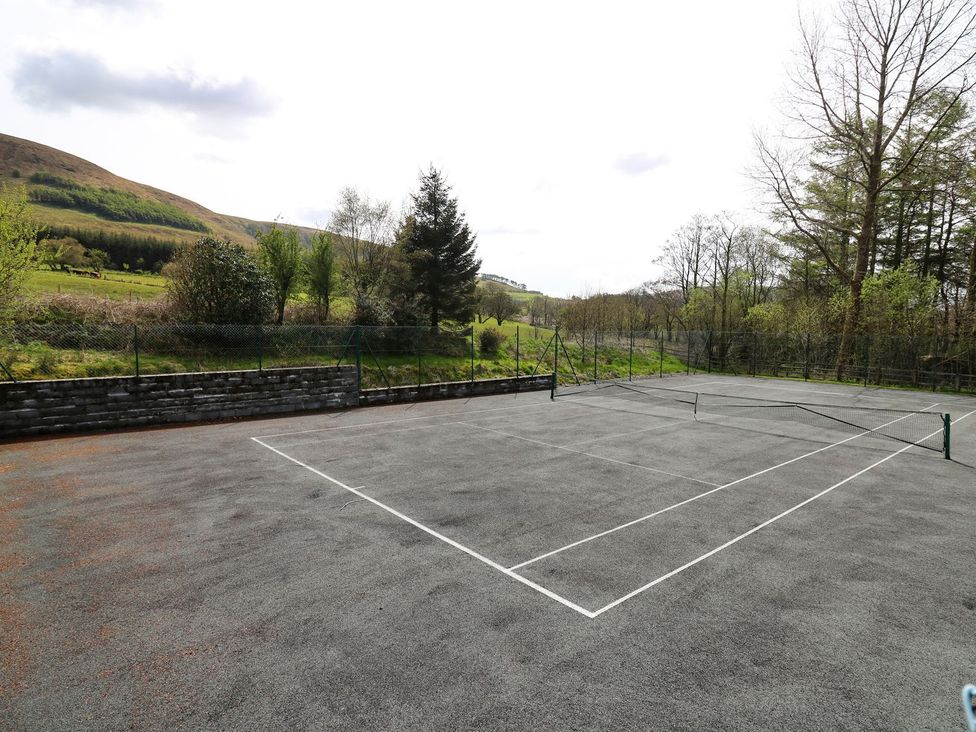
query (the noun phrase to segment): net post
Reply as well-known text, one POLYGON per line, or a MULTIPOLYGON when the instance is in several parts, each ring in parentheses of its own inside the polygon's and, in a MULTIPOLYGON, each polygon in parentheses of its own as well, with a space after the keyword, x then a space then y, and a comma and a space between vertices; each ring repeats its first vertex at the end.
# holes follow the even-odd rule
POLYGON ((659 378, 663 378, 663 368, 664 346, 664 339, 663 330, 659 334, 659 378))
POLYGON ((470 381, 473 383, 475 379, 475 369, 474 364, 475 356, 474 333, 474 325, 472 322, 470 337, 470 381))
POLYGON ((689 331, 685 331, 687 356, 686 357, 686 375, 690 375, 691 363, 691 340, 689 331))
POLYGON ((140 375, 140 358, 139 347, 138 324, 133 324, 133 339, 135 362, 135 375, 138 379, 140 375))
POLYGON ((551 377, 550 388, 550 397, 551 401, 554 401, 556 386, 556 373, 554 370, 551 377))
POLYGON ((951 460, 950 445, 951 441, 950 437, 951 433, 951 419, 950 414, 947 413, 943 415, 943 450, 945 459, 951 460))

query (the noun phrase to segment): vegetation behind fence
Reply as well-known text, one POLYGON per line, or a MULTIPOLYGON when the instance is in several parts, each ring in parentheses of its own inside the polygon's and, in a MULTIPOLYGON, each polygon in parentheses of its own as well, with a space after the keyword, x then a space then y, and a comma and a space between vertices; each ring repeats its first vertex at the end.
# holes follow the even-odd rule
POLYGON ((847 362, 837 365, 838 336, 796 333, 673 331, 566 333, 514 323, 499 331, 478 326, 459 330, 394 327, 286 325, 282 326, 154 324, 150 325, 18 323, 0 328, 0 380, 20 380, 151 374, 345 364, 357 364, 364 389, 547 373, 556 369, 562 382, 620 379, 671 374, 709 372, 854 382, 876 386, 896 386, 976 393, 976 351, 934 336, 911 339, 864 336, 856 343, 847 362))

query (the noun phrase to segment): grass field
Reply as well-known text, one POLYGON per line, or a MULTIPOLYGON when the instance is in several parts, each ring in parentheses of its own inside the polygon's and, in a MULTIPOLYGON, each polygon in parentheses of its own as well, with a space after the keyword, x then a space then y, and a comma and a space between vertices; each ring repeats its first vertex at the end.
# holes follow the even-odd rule
MULTIPOLYGON (((436 350, 429 348, 417 352, 409 343, 395 347, 364 339, 362 349, 363 387, 376 387, 503 377, 551 372, 554 362, 552 331, 507 321, 500 329, 505 338, 495 353, 482 352, 477 333, 489 324, 475 324, 474 354, 470 340, 460 339, 443 344, 436 350)), ((319 350, 304 347, 276 352, 253 345, 237 348, 195 344, 190 352, 161 352, 148 347, 144 336, 139 355, 139 373, 146 374, 189 372, 320 365, 355 362, 354 350, 337 346, 319 350)), ((119 328, 118 341, 111 350, 95 348, 58 348, 40 341, 14 347, 0 347, 0 361, 16 379, 73 378, 133 374, 137 370, 133 331, 119 328)), ((596 374, 600 379, 623 378, 629 375, 650 375, 683 371, 686 366, 678 359, 666 353, 662 363, 656 348, 635 346, 632 357, 628 345, 603 343, 597 351, 596 374)), ((593 350, 568 341, 560 350, 559 361, 560 380, 591 379, 594 373, 593 350)))
POLYGON ((145 275, 116 271, 104 271, 101 279, 93 279, 58 271, 37 270, 32 272, 27 282, 27 290, 31 293, 58 293, 101 297, 115 300, 138 299, 153 299, 165 294, 165 278, 155 275, 145 275))

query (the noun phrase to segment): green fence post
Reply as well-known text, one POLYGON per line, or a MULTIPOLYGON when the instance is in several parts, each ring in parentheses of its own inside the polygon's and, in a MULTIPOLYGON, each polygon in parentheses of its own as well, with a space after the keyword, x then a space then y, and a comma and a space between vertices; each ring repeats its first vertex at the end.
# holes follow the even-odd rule
POLYGON ((633 363, 634 341, 634 332, 631 328, 630 334, 629 355, 629 381, 633 381, 633 363))
POLYGON ((659 378, 663 378, 663 368, 664 346, 664 336, 662 331, 659 335, 659 378))
POLYGON ((951 416, 947 413, 943 415, 944 427, 944 455, 947 460, 951 459, 950 450, 951 416))
POLYGON ((473 384, 475 378, 475 368, 474 364, 475 356, 474 326, 472 323, 471 327, 470 348, 470 379, 473 384))
POLYGON ((357 388, 362 389, 362 330, 361 326, 356 326, 354 331, 355 345, 355 354, 356 380, 357 388))
POLYGON ((135 373, 136 377, 140 377, 140 356, 139 351, 138 328, 137 324, 133 324, 133 329, 135 364, 135 373))
POLYGON ((686 361, 686 375, 690 375, 691 355, 691 343, 690 334, 687 330, 685 333, 686 337, 687 352, 686 361))
POLYGON ((516 384, 516 391, 518 390, 520 377, 520 328, 517 324, 516 329, 516 370, 515 374, 516 384))
POLYGON ((598 363, 597 359, 598 355, 598 333, 595 329, 594 334, 594 343, 593 364, 594 368, 593 375, 593 380, 595 384, 598 379, 598 363))
POLYGON ((555 326, 554 343, 554 357, 553 380, 554 390, 557 383, 558 375, 558 355, 560 343, 559 326, 555 326))
POLYGON ((415 347, 417 355, 417 376, 418 390, 422 385, 422 356, 421 335, 418 333, 418 337, 415 341, 415 347))
POLYGON ((864 373, 864 386, 867 387, 869 382, 870 367, 870 363, 871 341, 870 336, 866 336, 865 340, 864 373))
POLYGON ((263 367, 263 326, 259 324, 256 326, 257 330, 257 344, 258 366, 258 370, 261 371, 263 367))

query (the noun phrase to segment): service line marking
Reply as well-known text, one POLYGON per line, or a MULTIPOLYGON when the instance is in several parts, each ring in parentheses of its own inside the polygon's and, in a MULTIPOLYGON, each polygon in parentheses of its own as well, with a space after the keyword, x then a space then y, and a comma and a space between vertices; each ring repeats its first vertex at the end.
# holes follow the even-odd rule
MULTIPOLYGON (((718 484, 711 482, 634 463, 614 459, 596 454, 574 449, 570 447, 553 444, 525 437, 464 421, 460 421, 457 423, 481 430, 553 449, 569 452, 616 464, 651 472, 702 484, 714 486, 718 486, 718 484)), ((672 426, 679 426, 686 423, 680 422, 672 426)))
POLYGON ((361 499, 367 501, 436 538, 480 561, 519 582, 589 618, 595 617, 592 612, 499 564, 470 548, 448 537, 362 492, 361 488, 353 488, 315 468, 263 442, 258 437, 250 437, 251 440, 299 466, 357 496, 361 499))
MULTIPOLYGON (((573 542, 508 568, 514 570, 553 556, 562 552, 635 525, 693 502, 745 481, 786 466, 871 433, 871 431, 866 431, 831 444, 724 484, 631 521, 573 542)), ((884 427, 911 416, 908 414, 879 426, 884 427)), ((935 403, 919 411, 925 411, 939 405, 935 403)))
MULTIPOLYGON (((936 430, 911 445, 908 445, 868 466, 760 524, 702 555, 642 586, 618 599, 593 612, 591 617, 596 617, 664 581, 703 561, 801 508, 806 505, 816 500, 902 453, 927 439, 939 434, 940 430, 936 430)), ((954 420, 950 423, 955 425, 976 412, 972 410, 958 419, 954 420)))

